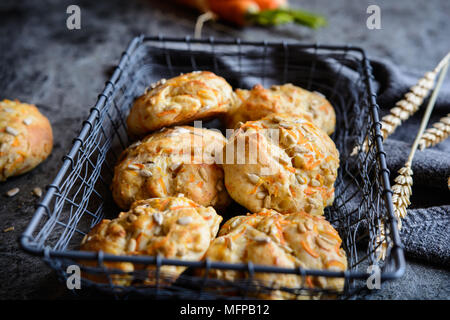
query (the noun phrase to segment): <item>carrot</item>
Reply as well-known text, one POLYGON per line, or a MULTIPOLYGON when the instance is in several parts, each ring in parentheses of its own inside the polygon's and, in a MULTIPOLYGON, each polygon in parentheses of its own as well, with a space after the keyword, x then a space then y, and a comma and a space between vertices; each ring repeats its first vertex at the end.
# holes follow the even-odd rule
POLYGON ((284 166, 286 170, 290 171, 291 173, 295 173, 296 171, 296 169, 287 165, 285 166, 284 166))
POLYGON ((306 280, 305 278, 306 282, 305 280, 307 286, 310 288, 313 288, 314 286, 312 281, 312 277, 310 276, 306 276, 306 280))
POLYGON ((291 192, 291 194, 295 197, 296 197, 296 193, 293 187, 291 186, 289 186, 289 188, 291 192))
POLYGON ((277 9, 281 7, 287 7, 287 0, 254 0, 254 2, 256 2, 261 10, 277 9))
POLYGON ((209 7, 212 12, 216 13, 219 17, 223 19, 234 23, 238 25, 242 26, 246 24, 246 18, 247 14, 259 12, 259 6, 252 0, 209 0, 209 7))
POLYGON ((337 240, 340 244, 342 240, 340 238, 338 234, 330 231, 324 230, 320 231, 321 234, 323 234, 327 235, 332 238, 336 240, 337 240))
POLYGON ((315 194, 315 192, 311 187, 307 187, 306 189, 305 187, 304 193, 307 195, 311 195, 315 194))
POLYGON ((261 184, 263 184, 264 181, 259 181, 261 182, 258 182, 250 193, 251 195, 256 193, 257 190, 261 184))
POLYGON ((326 267, 329 268, 335 266, 341 269, 345 269, 345 265, 342 263, 336 260, 331 260, 326 263, 326 267))
POLYGON ((174 109, 170 109, 172 110, 163 111, 157 114, 156 113, 157 117, 163 117, 169 114, 175 113, 177 111, 174 109))
POLYGON ((19 139, 15 138, 12 144, 10 145, 13 147, 15 147, 19 145, 19 139))
POLYGON ((262 25, 270 26, 293 22, 299 24, 307 26, 311 28, 317 28, 326 24, 326 20, 324 17, 302 10, 288 8, 288 0, 177 0, 177 2, 194 8, 204 13, 208 12, 212 12, 222 19, 236 24, 240 26, 244 26, 251 23, 262 25))
POLYGON ((243 126, 245 127, 249 127, 254 129, 257 130, 262 129, 256 125, 250 124, 252 123, 248 123, 243 126))
POLYGON ((163 179, 161 176, 158 180, 159 183, 165 195, 166 193, 167 195, 167 190, 163 179))

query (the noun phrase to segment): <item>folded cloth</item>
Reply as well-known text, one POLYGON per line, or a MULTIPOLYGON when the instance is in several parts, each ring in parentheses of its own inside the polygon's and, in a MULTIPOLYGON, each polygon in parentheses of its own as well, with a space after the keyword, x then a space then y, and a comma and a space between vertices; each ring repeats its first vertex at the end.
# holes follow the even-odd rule
MULTIPOLYGON (((412 190, 413 194, 407 216, 402 222, 401 239, 405 249, 405 253, 409 256, 445 266, 450 266, 450 193, 447 180, 450 175, 450 138, 434 147, 421 151, 417 151, 412 166, 414 183, 412 190)), ((380 106, 382 115, 386 114, 403 95, 422 77, 424 73, 400 70, 398 67, 387 61, 373 59, 371 63, 377 87, 377 101, 380 106)), ((391 182, 397 176, 397 172, 406 162, 410 149, 418 130, 428 100, 425 100, 419 111, 413 116, 402 124, 384 143, 385 150, 387 154, 387 163, 391 173, 391 182)), ((447 77, 442 87, 429 123, 428 127, 450 112, 450 81, 447 77)))

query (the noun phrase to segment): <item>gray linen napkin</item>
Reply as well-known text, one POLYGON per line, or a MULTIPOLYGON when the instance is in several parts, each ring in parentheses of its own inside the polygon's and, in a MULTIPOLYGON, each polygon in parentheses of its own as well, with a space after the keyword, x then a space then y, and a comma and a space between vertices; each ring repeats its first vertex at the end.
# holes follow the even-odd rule
MULTIPOLYGON (((414 182, 413 189, 412 203, 404 220, 401 232, 401 238, 407 255, 445 266, 450 266, 450 191, 447 185, 447 180, 450 175, 450 138, 432 148, 417 152, 412 165, 414 182)), ((398 67, 387 61, 376 60, 372 61, 373 73, 378 86, 378 102, 384 115, 396 103, 423 74, 419 72, 401 71, 398 67)), ((391 171, 391 181, 395 178, 398 169, 402 167, 408 156, 411 145, 417 133, 427 101, 426 100, 419 111, 402 125, 395 133, 384 142, 388 166, 391 171)), ((429 126, 450 112, 450 79, 446 79, 441 90, 430 121, 429 126)))

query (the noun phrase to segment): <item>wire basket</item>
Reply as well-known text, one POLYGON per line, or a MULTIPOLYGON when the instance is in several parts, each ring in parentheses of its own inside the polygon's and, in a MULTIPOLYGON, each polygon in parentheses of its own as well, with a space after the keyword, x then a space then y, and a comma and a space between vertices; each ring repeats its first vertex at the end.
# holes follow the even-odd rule
MULTIPOLYGON (((68 154, 63 159, 63 164, 20 240, 23 249, 30 253, 41 256, 64 282, 68 277, 67 267, 82 261, 91 261, 82 265, 82 288, 94 288, 114 295, 118 298, 140 295, 169 298, 252 298, 276 290, 288 292, 295 298, 309 297, 351 297, 366 287, 366 280, 370 274, 367 268, 371 265, 380 266, 381 281, 397 279, 404 273, 404 257, 393 211, 386 155, 383 149, 376 98, 373 89, 370 63, 361 48, 347 46, 327 46, 280 43, 216 40, 212 38, 199 40, 140 36, 132 41, 97 101, 68 154), (115 218, 120 210, 114 205, 109 188, 112 179, 114 166, 120 154, 131 142, 126 129, 126 117, 135 98, 143 93, 149 83, 195 70, 209 70, 225 78, 233 87, 248 88, 258 83, 265 85, 288 82, 324 94, 335 108, 337 120, 336 130, 332 137, 340 153, 340 166, 335 186, 335 202, 325 210, 325 216, 340 234, 348 259, 349 269, 344 272, 282 268, 255 264, 234 264, 206 261, 185 261, 146 256, 116 256, 103 253, 78 251, 81 240, 90 229, 104 218, 115 218), (340 277, 345 279, 344 291, 334 292, 311 288, 305 284, 297 288, 282 288, 255 280, 254 275, 258 272, 301 275, 303 280, 307 276, 340 277), (228 281, 199 276, 199 269, 207 276, 209 269, 240 270, 245 277, 240 280, 228 281), (121 271, 106 267, 104 262, 130 262, 144 266, 153 266, 152 271, 137 270, 126 275, 121 271), (378 263, 375 240, 380 231, 383 222, 388 248, 385 262, 378 263), (186 266, 186 270, 175 280, 160 271, 163 265, 186 266), (125 285, 116 280, 126 276, 132 279, 132 285, 125 285), (369 151, 364 152, 360 149, 364 141, 368 141, 369 151), (102 280, 91 281, 93 275, 102 280)), ((236 215, 239 210, 233 207, 231 215, 236 215)))

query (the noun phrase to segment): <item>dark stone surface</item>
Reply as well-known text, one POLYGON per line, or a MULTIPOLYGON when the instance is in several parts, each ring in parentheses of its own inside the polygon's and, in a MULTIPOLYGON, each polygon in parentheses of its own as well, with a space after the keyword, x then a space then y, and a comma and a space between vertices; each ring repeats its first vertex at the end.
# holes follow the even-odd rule
MULTIPOLYGON (((20 250, 17 240, 31 218, 34 208, 38 201, 30 192, 36 186, 44 187, 51 182, 61 164, 60 158, 69 150, 73 139, 102 89, 112 66, 117 63, 121 53, 133 36, 143 33, 151 35, 160 34, 178 36, 192 34, 196 12, 184 9, 177 9, 168 1, 135 0, 125 1, 112 0, 104 1, 23 1, 1 0, 0 5, 0 98, 18 99, 36 104, 51 121, 55 137, 54 151, 48 160, 33 171, 23 176, 13 178, 0 185, 0 299, 23 299, 36 298, 45 299, 70 297, 62 285, 58 283, 52 271, 37 258, 29 256, 20 250), (82 13, 82 30, 69 31, 66 27, 66 7, 71 4, 80 5, 82 13), (13 198, 4 197, 5 191, 18 186, 22 191, 13 198), (10 226, 14 226, 14 232, 2 232, 10 226)), ((343 1, 311 0, 291 1, 292 6, 301 6, 325 14, 329 20, 329 27, 318 31, 295 26, 281 26, 270 30, 255 27, 241 30, 223 24, 209 23, 204 30, 204 36, 240 38, 252 40, 271 39, 278 40, 282 39, 331 44, 353 44, 364 47, 371 57, 387 58, 406 69, 425 71, 431 69, 450 48, 448 39, 450 2, 446 0, 436 1, 375 1, 361 0, 343 1), (382 30, 370 30, 366 29, 367 5, 378 3, 382 11, 382 30)), ((450 272, 441 267, 435 267, 409 259, 406 274, 402 279, 384 285, 383 289, 367 296, 371 299, 449 299, 450 272)))

